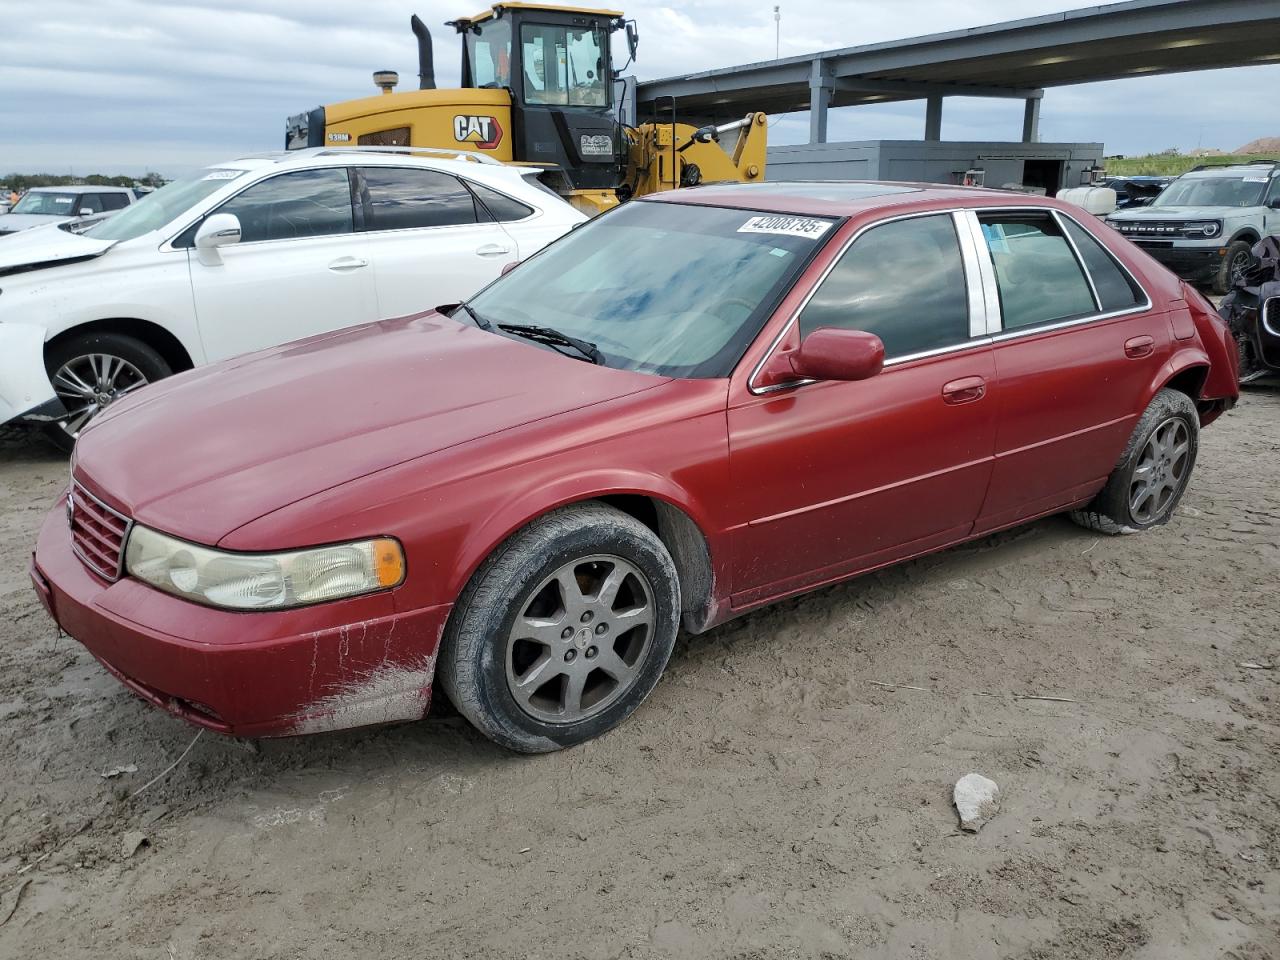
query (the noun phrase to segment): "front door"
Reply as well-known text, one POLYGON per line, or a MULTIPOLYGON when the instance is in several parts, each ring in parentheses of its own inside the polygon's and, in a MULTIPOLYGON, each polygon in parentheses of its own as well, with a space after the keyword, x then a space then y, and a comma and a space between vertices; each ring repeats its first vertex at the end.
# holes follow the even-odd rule
POLYGON ((975 255, 970 241, 963 256, 954 214, 942 213, 896 220, 874 226, 860 234, 817 287, 787 335, 800 338, 823 326, 875 332, 886 345, 886 366, 879 375, 861 382, 817 382, 756 388, 729 405, 728 422, 736 512, 743 522, 734 533, 734 606, 744 606, 932 549, 970 534, 990 478, 995 432, 994 364, 980 287, 967 283, 966 264, 975 255))
POLYGON ((370 261, 354 231, 348 170, 338 166, 285 173, 254 184, 212 212, 235 214, 241 224, 241 242, 219 248, 213 257, 188 250, 193 299, 201 336, 209 362, 377 318, 370 261))

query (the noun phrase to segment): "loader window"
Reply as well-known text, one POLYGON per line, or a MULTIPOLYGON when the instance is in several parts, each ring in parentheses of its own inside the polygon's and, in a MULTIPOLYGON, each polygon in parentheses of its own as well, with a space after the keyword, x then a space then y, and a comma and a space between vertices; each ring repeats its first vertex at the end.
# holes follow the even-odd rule
POLYGON ((472 31, 466 34, 467 53, 471 71, 471 86, 481 88, 502 88, 511 86, 510 69, 511 43, 511 26, 508 20, 499 19, 492 22, 476 25, 472 31))
POLYGON ((527 24, 521 27, 521 36, 525 102, 531 104, 547 104, 573 106, 607 106, 609 101, 605 83, 608 66, 605 53, 607 46, 603 28, 598 25, 586 28, 527 24))

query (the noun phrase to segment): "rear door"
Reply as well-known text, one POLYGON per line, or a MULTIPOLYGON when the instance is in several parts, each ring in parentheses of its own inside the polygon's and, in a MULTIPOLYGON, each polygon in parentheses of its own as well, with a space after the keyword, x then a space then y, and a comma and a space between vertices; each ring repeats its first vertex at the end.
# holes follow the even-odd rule
POLYGON ((1171 329, 1165 313, 1152 310, 1150 298, 1097 239, 1072 218, 1051 210, 1021 209, 970 213, 981 237, 985 279, 1001 309, 992 318, 1000 415, 991 485, 975 532, 984 532, 1059 509, 1094 494, 1112 470, 1149 398, 1149 390, 1171 353, 1171 329))
POLYGON ((378 315, 383 318, 400 316, 464 300, 499 275, 504 266, 518 259, 518 247, 459 178, 440 171, 411 167, 371 166, 358 168, 358 192, 362 213, 362 240, 374 267, 378 315))
MULTIPOLYGON (((192 249, 189 256, 192 291, 199 327, 208 360, 212 361, 375 319, 375 303, 369 262, 354 233, 348 171, 341 166, 284 173, 253 184, 210 212, 235 214, 241 225, 241 242, 219 248, 217 258, 205 260, 192 249)), ((190 246, 194 226, 173 244, 190 246)))
POLYGON ((798 345, 802 337, 824 326, 875 332, 886 345, 886 366, 880 374, 860 382, 812 382, 751 387, 730 404, 728 413, 733 489, 742 522, 734 532, 734 606, 743 606, 934 548, 967 536, 978 514, 990 475, 995 433, 994 365, 981 286, 977 283, 976 250, 968 223, 947 212, 881 222, 860 233, 820 282, 776 346, 798 345))

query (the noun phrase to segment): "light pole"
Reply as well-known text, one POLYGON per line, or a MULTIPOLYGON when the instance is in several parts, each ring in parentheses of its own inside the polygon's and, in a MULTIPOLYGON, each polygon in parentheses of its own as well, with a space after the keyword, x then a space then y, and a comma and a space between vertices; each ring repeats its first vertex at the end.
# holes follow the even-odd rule
POLYGON ((774 10, 775 30, 775 59, 780 58, 780 6, 775 5, 773 9, 774 10))

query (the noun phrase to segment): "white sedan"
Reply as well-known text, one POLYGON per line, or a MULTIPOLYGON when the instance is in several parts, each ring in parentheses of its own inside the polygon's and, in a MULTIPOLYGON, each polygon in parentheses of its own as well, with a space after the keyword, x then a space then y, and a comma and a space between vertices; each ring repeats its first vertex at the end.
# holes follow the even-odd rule
POLYGON ((170 184, 79 236, 52 226, 31 231, 22 241, 0 245, 0 423, 16 417, 48 422, 52 438, 68 449, 89 419, 113 400, 146 384, 191 367, 332 330, 463 301, 500 274, 506 266, 527 257, 587 218, 534 180, 537 170, 419 152, 320 148, 226 162, 170 184))

